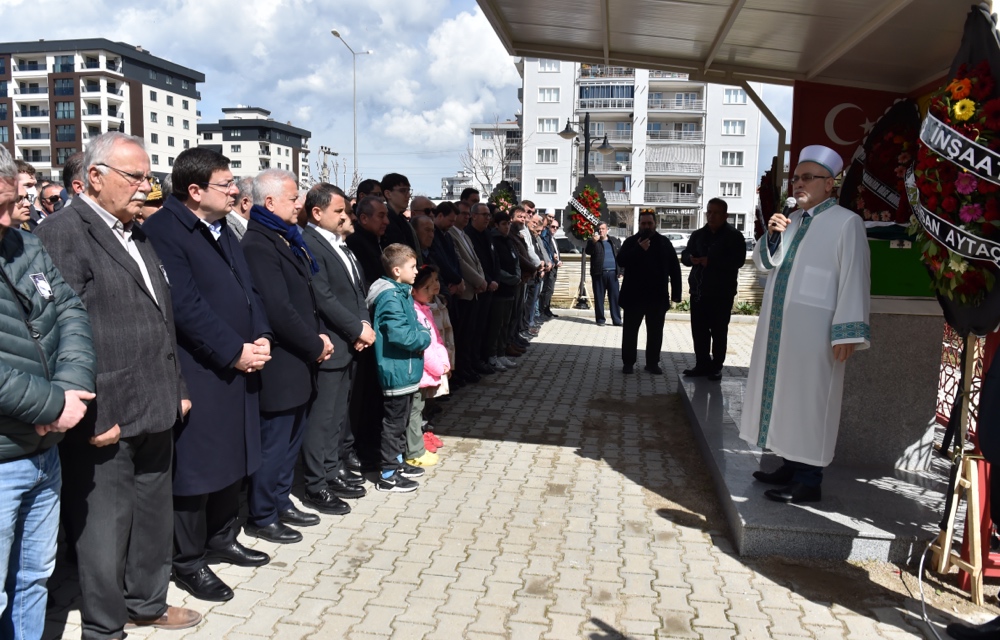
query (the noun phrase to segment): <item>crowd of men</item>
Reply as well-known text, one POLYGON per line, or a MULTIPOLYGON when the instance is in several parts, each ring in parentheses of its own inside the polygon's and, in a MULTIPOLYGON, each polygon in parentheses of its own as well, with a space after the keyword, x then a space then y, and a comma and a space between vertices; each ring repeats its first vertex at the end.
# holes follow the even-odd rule
MULTIPOLYGON (((241 501, 248 506, 244 534, 287 545, 303 539, 298 529, 320 523, 318 513, 347 515, 350 501, 367 495, 364 472, 379 468, 379 432, 386 399, 379 387, 369 288, 387 273, 384 250, 393 244, 409 246, 421 266, 440 274, 441 333, 448 348, 447 380, 427 402, 414 403, 408 422, 418 430, 399 465, 414 478, 436 462, 437 439, 430 421, 446 399, 440 389, 459 389, 516 366, 545 319, 555 317, 550 307, 560 257, 553 238, 559 224, 526 201, 507 212, 479 201, 479 192, 467 188, 460 201, 438 204, 412 193, 406 176, 395 174, 362 182, 353 196, 324 182, 301 194, 294 173, 274 169, 237 181, 225 156, 200 147, 180 153, 163 185, 152 176, 143 140, 113 131, 98 137, 64 166, 64 185, 36 182, 35 170, 0 148, 0 372, 0 577, 0 637, 39 638, 44 628, 47 580, 54 569, 58 528, 65 529, 68 559, 78 566, 84 639, 121 638, 134 626, 180 629, 196 625, 201 614, 166 602, 169 581, 200 599, 225 602, 235 594, 210 568, 216 562, 259 567, 271 559, 238 541, 241 501), (297 465, 304 476, 303 510, 289 499, 297 465)), ((375 482, 380 491, 413 490, 417 485, 375 482)))

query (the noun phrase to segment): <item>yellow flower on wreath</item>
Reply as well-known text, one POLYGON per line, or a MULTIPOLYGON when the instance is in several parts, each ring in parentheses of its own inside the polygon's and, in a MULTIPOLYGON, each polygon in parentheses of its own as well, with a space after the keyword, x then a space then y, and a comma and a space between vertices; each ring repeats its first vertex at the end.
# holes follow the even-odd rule
POLYGON ((954 117, 958 120, 965 121, 969 120, 974 114, 976 110, 976 103, 969 99, 965 99, 957 101, 953 108, 954 117))

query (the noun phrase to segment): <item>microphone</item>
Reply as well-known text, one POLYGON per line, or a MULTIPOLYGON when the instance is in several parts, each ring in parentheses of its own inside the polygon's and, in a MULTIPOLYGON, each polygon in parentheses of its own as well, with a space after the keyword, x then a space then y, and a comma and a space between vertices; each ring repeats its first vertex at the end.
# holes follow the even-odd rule
POLYGON ((795 210, 797 203, 796 199, 793 197, 788 197, 785 202, 785 207, 781 214, 787 218, 791 212, 795 210))

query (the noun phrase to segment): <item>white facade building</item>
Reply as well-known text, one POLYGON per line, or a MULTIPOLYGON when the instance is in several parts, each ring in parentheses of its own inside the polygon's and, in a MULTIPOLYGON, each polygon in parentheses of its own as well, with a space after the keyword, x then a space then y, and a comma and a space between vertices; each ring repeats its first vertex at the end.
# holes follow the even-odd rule
POLYGON ((522 169, 523 199, 533 200, 538 208, 561 215, 584 169, 582 128, 586 115, 590 114, 591 148, 588 173, 600 179, 614 219, 635 228, 640 209, 655 209, 662 229, 696 229, 704 224, 705 202, 714 197, 723 197, 729 206, 730 221, 745 234, 752 233, 752 215, 756 203, 757 161, 761 115, 741 88, 690 82, 685 74, 527 58, 516 62, 523 79, 524 164, 522 169), (559 135, 569 122, 580 133, 575 140, 566 140, 559 135), (607 156, 596 151, 606 136, 614 151, 607 156))
POLYGON ((309 131, 275 121, 268 110, 257 107, 240 105, 236 107, 222 109, 224 118, 215 123, 198 124, 198 146, 214 149, 230 159, 230 166, 234 176, 251 177, 266 169, 279 169, 291 171, 295 174, 301 186, 309 181, 309 153, 308 142, 311 135, 309 131))
POLYGON ((204 74, 151 55, 142 48, 101 38, 90 39, 9 43, 0 44, 0 141, 15 157, 31 163, 41 176, 61 182, 61 168, 69 156, 84 149, 91 138, 108 131, 120 131, 143 138, 151 158, 151 170, 162 176, 169 172, 172 159, 183 149, 196 144, 199 92, 196 84, 204 82, 204 74))
POLYGON ((465 171, 471 178, 471 186, 480 191, 481 200, 485 201, 499 183, 505 180, 513 185, 515 197, 521 198, 522 136, 521 123, 516 119, 489 123, 478 123, 470 125, 473 143, 469 152, 472 156, 467 159, 465 171))

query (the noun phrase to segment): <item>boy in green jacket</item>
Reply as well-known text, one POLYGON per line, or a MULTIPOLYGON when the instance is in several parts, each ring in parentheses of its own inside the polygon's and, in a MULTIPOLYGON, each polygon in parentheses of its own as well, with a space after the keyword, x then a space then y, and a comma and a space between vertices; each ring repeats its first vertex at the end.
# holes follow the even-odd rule
POLYGON ((374 307, 374 329, 377 335, 374 347, 379 379, 384 397, 384 409, 381 440, 381 472, 376 485, 377 490, 388 492, 411 492, 419 486, 412 478, 423 475, 423 469, 406 464, 402 458, 406 430, 414 394, 419 392, 419 385, 423 372, 423 352, 431 343, 430 333, 417 319, 411 295, 411 286, 417 275, 415 252, 408 246, 396 243, 385 248, 382 255, 383 268, 387 274, 372 284, 366 299, 369 307, 374 307))

